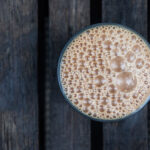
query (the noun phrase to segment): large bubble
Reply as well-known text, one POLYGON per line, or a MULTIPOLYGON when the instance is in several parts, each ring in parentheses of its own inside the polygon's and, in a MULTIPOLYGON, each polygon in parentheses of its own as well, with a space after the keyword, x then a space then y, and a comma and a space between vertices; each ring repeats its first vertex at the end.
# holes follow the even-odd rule
POLYGON ((111 60, 111 66, 112 70, 114 70, 116 72, 120 72, 125 70, 125 65, 126 67, 124 60, 121 56, 118 56, 114 58, 111 60))
POLYGON ((131 72, 123 72, 119 74, 116 79, 116 85, 119 90, 123 92, 130 92, 136 87, 137 83, 136 77, 133 76, 131 72))

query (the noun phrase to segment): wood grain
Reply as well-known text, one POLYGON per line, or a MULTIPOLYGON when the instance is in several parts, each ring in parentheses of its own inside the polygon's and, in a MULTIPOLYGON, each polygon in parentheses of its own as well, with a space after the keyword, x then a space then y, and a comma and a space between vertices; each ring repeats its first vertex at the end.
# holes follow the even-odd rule
MULTIPOLYGON (((147 107, 146 107, 141 111, 139 112, 135 115, 126 120, 114 123, 106 123, 103 125, 104 139, 104 150, 137 150, 135 149, 142 150, 147 150, 148 148, 148 139, 147 118, 147 107)), ((114 0, 103 0, 102 7, 102 21, 105 22, 113 22, 118 23, 129 26, 130 27, 134 29, 138 32, 142 34, 146 39, 147 35, 147 0, 134 0, 126 1, 120 0, 122 1, 114 0)))
POLYGON ((76 32, 90 23, 90 0, 49 0, 49 16, 50 22, 49 20, 50 34, 50 48, 51 46, 50 52, 52 53, 51 64, 52 75, 51 80, 52 84, 50 98, 49 96, 50 105, 50 109, 51 113, 49 118, 51 123, 49 127, 50 129, 49 149, 54 150, 90 150, 90 120, 89 120, 73 110, 65 101, 62 95, 58 86, 56 72, 58 58, 62 49, 69 38, 76 32))
POLYGON ((1 0, 0 3, 0 66, 0 150, 38 150, 38 125, 37 86, 37 23, 37 1, 35 0, 26 1, 22 0, 1 0))

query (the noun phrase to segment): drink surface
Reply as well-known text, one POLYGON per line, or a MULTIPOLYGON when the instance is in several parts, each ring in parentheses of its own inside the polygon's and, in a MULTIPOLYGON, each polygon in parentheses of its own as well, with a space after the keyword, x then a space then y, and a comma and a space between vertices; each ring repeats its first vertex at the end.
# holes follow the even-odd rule
POLYGON ((150 93, 150 51, 148 46, 143 40, 140 36, 129 30, 123 27, 114 25, 105 25, 91 28, 84 31, 71 42, 68 46, 62 57, 61 63, 60 72, 61 83, 64 91, 67 97, 74 106, 81 111, 86 114, 95 118, 106 119, 106 120, 122 118, 130 114, 139 108, 146 100, 150 93))

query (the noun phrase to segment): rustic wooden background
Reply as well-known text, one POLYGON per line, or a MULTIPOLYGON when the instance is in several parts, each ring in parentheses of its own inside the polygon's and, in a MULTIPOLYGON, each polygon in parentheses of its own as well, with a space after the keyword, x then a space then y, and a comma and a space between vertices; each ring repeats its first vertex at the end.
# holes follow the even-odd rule
POLYGON ((149 27, 150 23, 150 18, 149 13, 150 5, 148 0, 29 0, 1 0, 0 3, 0 150, 87 150, 146 150, 150 149, 149 129, 150 125, 148 112, 150 108, 147 106, 140 112, 126 120, 114 123, 101 123, 89 120, 73 110, 64 100, 58 86, 56 72, 58 58, 62 49, 69 38, 84 27, 88 25, 100 22, 111 22, 118 23, 129 26, 142 34, 145 38, 149 39, 150 35, 149 27))

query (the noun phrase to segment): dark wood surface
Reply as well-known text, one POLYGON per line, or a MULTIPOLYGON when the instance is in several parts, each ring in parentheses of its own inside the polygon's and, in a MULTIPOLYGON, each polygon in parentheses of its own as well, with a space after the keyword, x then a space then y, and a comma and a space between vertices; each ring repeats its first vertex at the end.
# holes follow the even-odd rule
POLYGON ((37 1, 35 0, 26 1, 22 0, 1 0, 0 3, 0 150, 38 150, 38 126, 37 93, 37 1))
POLYGON ((22 0, 1 0, 0 3, 0 150, 88 150, 148 150, 149 136, 149 125, 148 116, 147 107, 135 115, 123 121, 112 123, 102 123, 91 121, 74 110, 66 103, 58 87, 56 71, 58 59, 61 51, 68 39, 73 35, 87 25, 100 22, 112 22, 126 25, 134 29, 148 39, 149 16, 148 15, 149 5, 148 0, 42 0, 32 0, 28 1, 22 0))
MULTIPOLYGON (((147 108, 145 107, 144 109, 135 115, 126 120, 115 123, 105 123, 103 126, 104 138, 103 143, 104 141, 104 150, 131 150, 135 149, 140 150, 148 150, 148 138, 147 117, 147 108)), ((107 0, 103 0, 102 7, 102 21, 105 22, 113 22, 118 23, 129 26, 130 27, 134 29, 138 32, 142 34, 146 39, 147 37, 147 22, 148 24, 147 17, 147 0, 133 0, 129 1, 107 0)))
POLYGON ((65 101, 64 98, 60 92, 57 81, 57 77, 56 72, 58 59, 61 51, 68 39, 75 33, 85 26, 90 24, 90 0, 85 0, 49 0, 49 16, 50 38, 50 45, 52 54, 51 67, 53 73, 51 79, 51 83, 54 83, 51 85, 50 104, 50 130, 50 137, 49 141, 50 145, 49 149, 54 150, 90 150, 90 120, 89 120, 73 110, 65 101))

